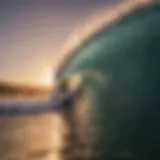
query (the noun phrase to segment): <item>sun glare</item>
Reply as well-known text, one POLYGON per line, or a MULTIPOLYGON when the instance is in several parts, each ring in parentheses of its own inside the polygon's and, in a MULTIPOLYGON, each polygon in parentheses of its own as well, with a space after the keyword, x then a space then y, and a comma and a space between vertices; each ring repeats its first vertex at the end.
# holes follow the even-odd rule
POLYGON ((53 84, 54 80, 54 73, 50 70, 47 71, 46 70, 43 76, 42 81, 42 82, 44 85, 51 86, 53 84))

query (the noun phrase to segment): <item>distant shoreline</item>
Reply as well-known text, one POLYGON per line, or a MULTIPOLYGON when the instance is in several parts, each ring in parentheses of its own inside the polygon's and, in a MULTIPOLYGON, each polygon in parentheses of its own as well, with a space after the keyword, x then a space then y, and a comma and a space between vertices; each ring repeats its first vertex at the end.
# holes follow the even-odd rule
POLYGON ((51 87, 37 86, 33 87, 35 86, 27 85, 17 85, 4 82, 0 82, 0 97, 22 97, 20 96, 26 97, 45 96, 49 95, 49 94, 51 91, 51 87))

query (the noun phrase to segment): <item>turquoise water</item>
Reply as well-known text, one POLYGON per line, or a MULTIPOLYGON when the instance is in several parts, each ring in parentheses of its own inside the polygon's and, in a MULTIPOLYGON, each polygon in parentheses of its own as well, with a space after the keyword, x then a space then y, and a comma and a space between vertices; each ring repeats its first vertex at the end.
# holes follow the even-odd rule
POLYGON ((160 5, 153 4, 143 8, 138 9, 125 16, 111 24, 106 26, 101 30, 90 37, 79 47, 74 50, 73 55, 64 65, 59 72, 59 76, 66 74, 67 76, 79 73, 83 78, 83 88, 86 89, 91 88, 95 95, 93 104, 92 104, 88 113, 84 113, 88 118, 83 127, 85 131, 84 135, 88 138, 88 143, 92 148, 94 153, 93 158, 100 160, 106 160, 107 158, 112 160, 137 159, 160 159, 159 149, 160 137, 160 114, 160 101, 159 97, 160 93, 160 71, 160 53, 160 5), (102 75, 103 82, 102 86, 98 81, 94 81, 97 77, 91 73, 97 73, 102 75), (100 158, 94 158, 99 154, 100 158))

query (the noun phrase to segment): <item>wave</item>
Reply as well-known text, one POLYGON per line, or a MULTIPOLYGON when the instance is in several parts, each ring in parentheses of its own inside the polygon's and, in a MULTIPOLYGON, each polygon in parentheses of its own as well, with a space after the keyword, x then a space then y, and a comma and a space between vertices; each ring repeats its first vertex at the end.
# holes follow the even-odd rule
POLYGON ((71 60, 73 55, 77 53, 78 48, 94 37, 94 35, 101 31, 104 28, 109 27, 109 26, 117 21, 118 21, 124 16, 132 12, 137 9, 142 8, 149 5, 153 3, 153 1, 151 0, 125 0, 125 1, 113 6, 107 6, 105 7, 101 10, 87 18, 85 22, 74 30, 71 34, 67 40, 65 44, 62 48, 60 52, 57 57, 57 63, 54 64, 54 68, 57 72, 58 73, 64 65, 70 58, 71 60))

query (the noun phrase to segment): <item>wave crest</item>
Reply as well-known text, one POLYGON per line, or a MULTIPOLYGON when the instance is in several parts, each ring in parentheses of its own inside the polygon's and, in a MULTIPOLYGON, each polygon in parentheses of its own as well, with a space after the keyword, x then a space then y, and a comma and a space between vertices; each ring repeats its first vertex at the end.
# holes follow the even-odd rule
POLYGON ((74 50, 83 44, 86 40, 90 39, 98 32, 105 27, 108 26, 114 22, 119 20, 122 17, 132 12, 137 9, 144 7, 154 2, 151 0, 127 0, 123 2, 118 4, 119 5, 115 5, 104 7, 104 9, 94 14, 88 19, 86 21, 81 27, 77 27, 69 37, 67 41, 58 55, 57 54, 56 62, 54 65, 54 70, 56 71, 63 66, 64 62, 68 59, 74 54, 74 50))

